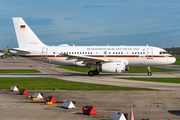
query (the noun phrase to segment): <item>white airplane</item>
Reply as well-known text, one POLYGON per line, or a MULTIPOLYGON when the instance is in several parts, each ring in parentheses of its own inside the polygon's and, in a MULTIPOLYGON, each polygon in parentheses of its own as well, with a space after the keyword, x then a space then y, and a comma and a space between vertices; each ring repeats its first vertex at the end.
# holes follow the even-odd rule
POLYGON ((148 70, 147 76, 151 76, 152 74, 149 66, 166 65, 171 64, 175 62, 176 58, 163 49, 161 48, 145 45, 147 46, 108 46, 110 45, 104 46, 70 46, 66 44, 62 44, 58 46, 49 46, 42 43, 40 39, 39 39, 25 22, 22 18, 18 17, 14 17, 13 20, 14 25, 19 48, 14 48, 9 51, 12 53, 24 57, 60 65, 64 65, 85 66, 90 67, 90 71, 88 73, 89 76, 99 75, 99 71, 105 72, 118 73, 124 72, 128 70, 129 66, 147 66, 148 70))

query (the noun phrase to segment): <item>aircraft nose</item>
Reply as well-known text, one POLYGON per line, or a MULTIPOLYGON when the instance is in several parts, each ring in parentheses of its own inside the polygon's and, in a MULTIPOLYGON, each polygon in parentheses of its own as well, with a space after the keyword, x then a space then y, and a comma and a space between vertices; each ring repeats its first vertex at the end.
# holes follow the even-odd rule
POLYGON ((171 64, 175 63, 176 59, 173 55, 170 59, 171 64))

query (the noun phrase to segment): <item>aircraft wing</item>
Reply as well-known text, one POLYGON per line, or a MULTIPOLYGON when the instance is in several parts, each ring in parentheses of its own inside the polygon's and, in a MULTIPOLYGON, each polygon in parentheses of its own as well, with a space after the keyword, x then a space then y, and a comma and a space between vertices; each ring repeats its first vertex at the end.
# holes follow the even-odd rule
POLYGON ((114 60, 110 59, 102 58, 98 58, 87 56, 82 56, 74 55, 62 54, 68 58, 65 60, 69 60, 76 59, 76 62, 81 62, 82 60, 83 64, 94 64, 104 62, 110 62, 114 60))

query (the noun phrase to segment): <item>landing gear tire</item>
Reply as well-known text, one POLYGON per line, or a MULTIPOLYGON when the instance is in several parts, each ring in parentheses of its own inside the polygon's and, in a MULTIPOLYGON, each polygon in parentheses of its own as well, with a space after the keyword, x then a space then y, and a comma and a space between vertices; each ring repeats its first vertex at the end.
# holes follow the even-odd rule
POLYGON ((148 68, 147 66, 148 71, 147 75, 150 76, 152 75, 152 73, 149 65, 148 68))
POLYGON ((98 70, 94 70, 93 73, 95 75, 99 75, 99 71, 98 70))
POLYGON ((94 71, 89 71, 88 74, 90 76, 94 76, 94 71))
POLYGON ((152 72, 148 72, 147 74, 148 76, 152 76, 152 72))

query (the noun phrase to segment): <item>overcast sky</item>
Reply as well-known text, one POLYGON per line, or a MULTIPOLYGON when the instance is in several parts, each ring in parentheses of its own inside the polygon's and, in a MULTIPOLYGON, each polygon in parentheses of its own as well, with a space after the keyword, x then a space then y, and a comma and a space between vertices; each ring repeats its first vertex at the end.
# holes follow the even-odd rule
POLYGON ((13 25, 12 21, 12 17, 22 17, 31 28, 36 34, 45 44, 50 45, 68 44, 83 45, 146 45, 146 44, 165 48, 166 47, 180 47, 180 0, 0 0, 0 50, 7 46, 12 47, 18 47, 13 25))

